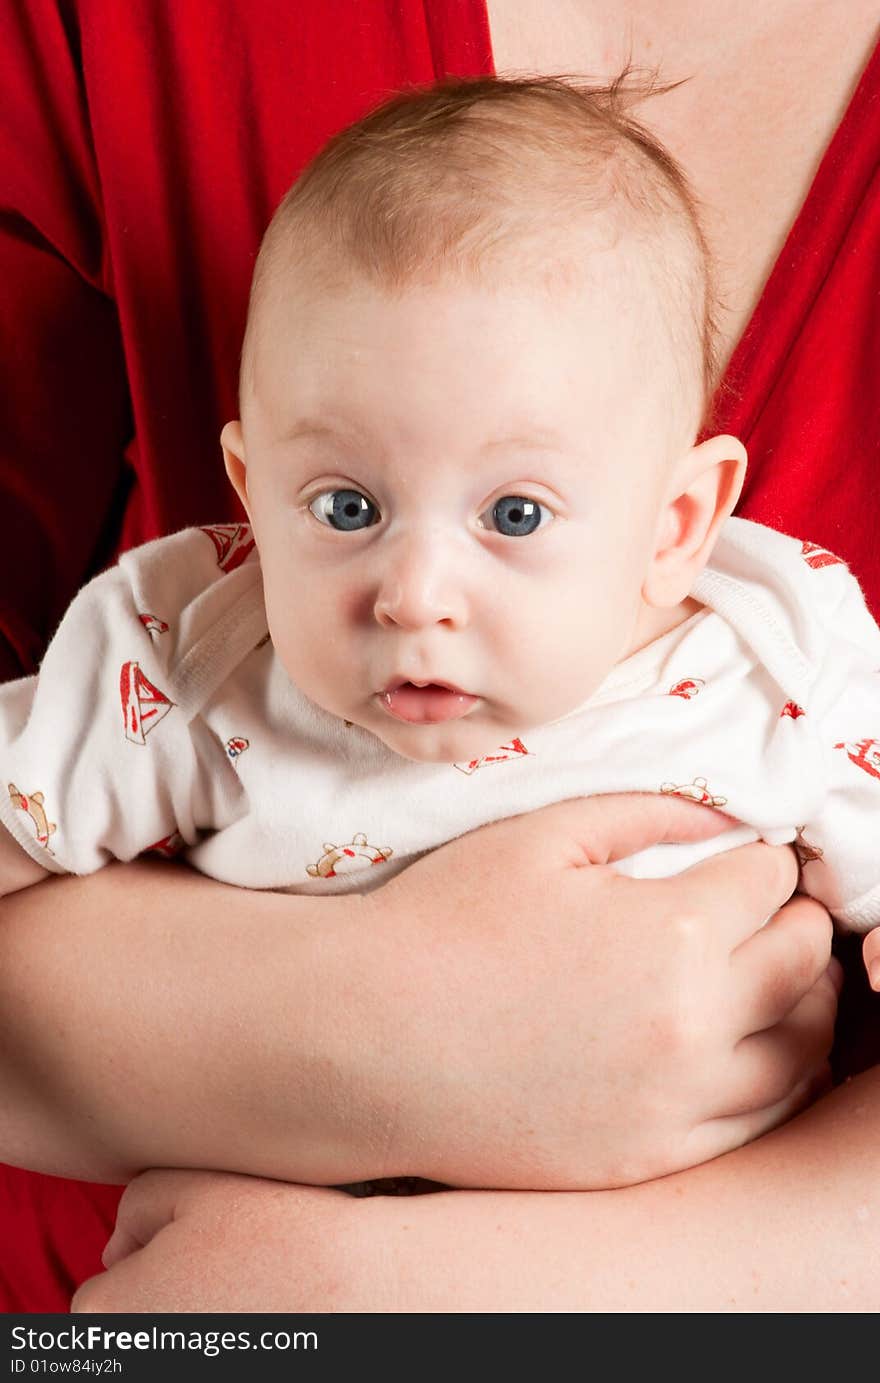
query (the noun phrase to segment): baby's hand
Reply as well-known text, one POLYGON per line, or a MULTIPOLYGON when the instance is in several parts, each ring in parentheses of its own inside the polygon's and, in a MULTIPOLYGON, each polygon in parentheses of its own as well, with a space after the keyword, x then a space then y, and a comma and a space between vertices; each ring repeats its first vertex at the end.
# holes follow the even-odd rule
POLYGON ((880 926, 869 933, 865 938, 863 946, 863 956, 866 969, 872 989, 880 993, 880 926))

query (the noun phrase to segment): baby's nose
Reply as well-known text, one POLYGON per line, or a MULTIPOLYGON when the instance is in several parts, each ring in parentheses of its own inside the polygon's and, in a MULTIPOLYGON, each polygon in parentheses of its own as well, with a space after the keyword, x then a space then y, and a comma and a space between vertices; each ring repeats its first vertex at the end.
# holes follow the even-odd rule
POLYGON ((437 624, 460 626, 467 622, 467 603, 463 583, 449 554, 440 550, 440 545, 427 542, 414 542, 391 559, 383 572, 377 591, 374 609, 375 620, 382 626, 415 629, 437 624))

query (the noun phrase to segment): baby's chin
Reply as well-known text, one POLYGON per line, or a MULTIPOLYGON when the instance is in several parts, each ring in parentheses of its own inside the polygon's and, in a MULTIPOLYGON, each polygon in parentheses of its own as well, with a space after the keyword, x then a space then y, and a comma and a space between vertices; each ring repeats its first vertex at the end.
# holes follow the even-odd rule
POLYGON ((491 752, 499 746, 498 736, 476 740, 473 736, 464 737, 437 733, 439 727, 413 727, 403 734, 391 733, 380 733, 371 725, 370 730, 394 753, 413 762, 428 764, 451 764, 471 761, 491 752))
POLYGON ((504 744, 516 736, 517 731, 507 731, 504 727, 481 724, 468 725, 461 720, 452 724, 408 724, 391 721, 384 725, 371 718, 370 723, 362 725, 396 754, 411 761, 427 764, 466 764, 496 752, 504 744))

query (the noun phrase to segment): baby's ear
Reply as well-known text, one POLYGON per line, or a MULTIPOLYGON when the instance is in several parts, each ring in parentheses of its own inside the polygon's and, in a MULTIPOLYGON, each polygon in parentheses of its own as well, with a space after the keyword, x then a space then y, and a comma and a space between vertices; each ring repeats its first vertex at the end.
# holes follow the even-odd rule
POLYGON ((220 440, 223 453, 225 468, 230 481, 247 513, 250 517, 243 435, 240 421, 236 420, 227 423, 222 430, 220 440))
POLYGON ((655 549, 642 589, 644 602, 656 608, 670 608, 684 600, 707 561, 723 523, 731 514, 739 497, 745 477, 747 458, 743 444, 732 436, 720 435, 708 439, 691 448, 674 471, 672 493, 661 510, 656 533, 655 549))

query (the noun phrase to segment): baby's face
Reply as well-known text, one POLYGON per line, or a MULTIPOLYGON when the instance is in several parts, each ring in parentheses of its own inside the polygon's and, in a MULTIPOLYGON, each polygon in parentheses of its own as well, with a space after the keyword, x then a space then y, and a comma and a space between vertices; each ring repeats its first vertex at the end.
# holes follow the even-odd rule
POLYGON ((272 644, 292 680, 315 704, 374 733, 400 755, 431 763, 477 758, 533 727, 563 717, 590 696, 614 663, 645 641, 641 587, 656 533, 673 432, 660 383, 655 389, 633 306, 614 287, 552 292, 527 283, 498 291, 448 281, 391 295, 358 279, 330 292, 295 284, 272 316, 256 356, 256 383, 245 402, 243 428, 247 504, 261 556, 272 644))

